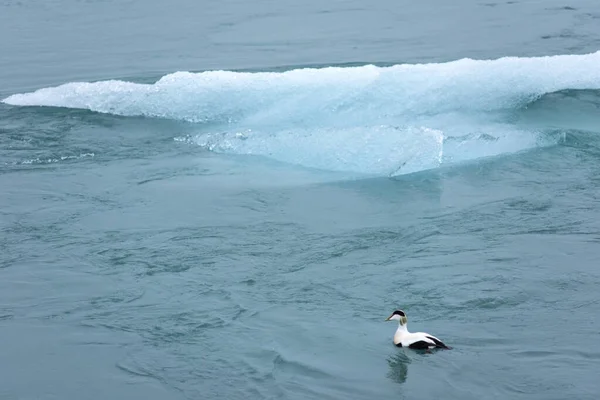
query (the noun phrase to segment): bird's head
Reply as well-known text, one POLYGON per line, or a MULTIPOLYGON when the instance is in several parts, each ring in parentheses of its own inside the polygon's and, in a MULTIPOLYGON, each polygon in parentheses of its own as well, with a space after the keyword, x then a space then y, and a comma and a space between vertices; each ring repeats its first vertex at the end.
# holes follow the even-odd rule
POLYGON ((386 321, 390 321, 394 320, 399 322, 400 325, 406 325, 407 323, 407 317, 405 313, 401 310, 395 310, 386 320, 386 321))

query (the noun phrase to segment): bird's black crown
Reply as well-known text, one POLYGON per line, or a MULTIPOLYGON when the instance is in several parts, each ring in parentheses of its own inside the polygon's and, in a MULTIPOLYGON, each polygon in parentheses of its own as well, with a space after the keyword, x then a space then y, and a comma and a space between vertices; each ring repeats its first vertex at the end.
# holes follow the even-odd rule
POLYGON ((401 310, 395 310, 392 315, 398 315, 402 317, 406 317, 406 314, 401 310))

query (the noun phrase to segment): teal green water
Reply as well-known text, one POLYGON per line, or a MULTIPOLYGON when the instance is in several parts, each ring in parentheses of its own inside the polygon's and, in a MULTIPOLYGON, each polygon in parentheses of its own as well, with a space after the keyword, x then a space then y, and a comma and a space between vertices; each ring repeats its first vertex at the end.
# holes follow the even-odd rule
POLYGON ((346 399, 594 399, 598 398, 600 246, 600 51, 600 8, 595 1, 465 1, 459 5, 443 2, 411 4, 385 1, 370 5, 356 1, 287 3, 92 1, 0 2, 0 257, 0 399, 346 399), (383 321, 396 307, 407 311, 410 330, 434 333, 454 349, 425 354, 392 346, 395 323, 383 321))

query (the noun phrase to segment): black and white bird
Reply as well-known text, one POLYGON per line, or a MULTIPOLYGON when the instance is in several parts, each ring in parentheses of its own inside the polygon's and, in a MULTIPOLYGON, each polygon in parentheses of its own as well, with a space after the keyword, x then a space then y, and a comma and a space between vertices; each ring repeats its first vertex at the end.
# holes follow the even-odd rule
POLYGON ((395 310, 385 321, 390 321, 394 320, 400 322, 393 339, 394 344, 399 347, 407 347, 413 349, 429 350, 435 348, 452 349, 434 336, 427 333, 421 332, 410 333, 407 328, 407 315, 401 310, 395 310))

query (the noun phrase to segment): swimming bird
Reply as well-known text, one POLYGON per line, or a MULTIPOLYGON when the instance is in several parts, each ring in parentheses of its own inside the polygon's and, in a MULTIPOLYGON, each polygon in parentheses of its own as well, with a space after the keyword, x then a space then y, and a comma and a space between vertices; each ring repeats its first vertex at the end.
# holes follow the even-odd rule
POLYGON ((407 347, 413 349, 429 350, 435 348, 452 349, 436 337, 427 333, 421 332, 410 333, 407 328, 407 317, 404 311, 400 310, 396 310, 385 320, 388 321, 395 320, 400 322, 393 339, 394 344, 399 347, 407 347))

